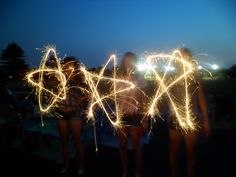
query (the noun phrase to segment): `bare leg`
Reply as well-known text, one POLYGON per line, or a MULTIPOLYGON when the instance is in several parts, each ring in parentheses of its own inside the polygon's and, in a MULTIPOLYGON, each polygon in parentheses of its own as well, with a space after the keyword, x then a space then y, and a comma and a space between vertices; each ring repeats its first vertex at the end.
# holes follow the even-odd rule
POLYGON ((134 153, 135 167, 135 177, 141 177, 141 172, 142 156, 142 151, 140 143, 141 143, 142 132, 142 128, 140 127, 131 127, 130 129, 130 133, 131 141, 134 153))
POLYGON ((128 141, 127 136, 127 127, 122 127, 122 128, 118 130, 118 134, 120 145, 120 156, 121 162, 123 173, 122 172, 122 177, 127 177, 128 173, 128 169, 127 154, 127 145, 128 141))
POLYGON ((70 124, 72 135, 73 140, 78 156, 79 154, 79 160, 80 164, 79 173, 83 173, 84 171, 84 166, 85 168, 84 161, 84 148, 80 141, 81 131, 81 126, 82 128, 81 121, 79 120, 72 120, 71 119, 70 124))
POLYGON ((69 147, 68 142, 68 122, 64 120, 58 120, 58 127, 61 140, 62 144, 63 156, 64 162, 64 166, 66 170, 69 166, 69 149, 68 145, 69 147))
POLYGON ((197 138, 197 134, 195 133, 189 133, 191 134, 187 134, 184 136, 185 140, 186 149, 187 157, 187 167, 188 177, 194 177, 195 175, 195 154, 197 138))
POLYGON ((169 156, 170 162, 170 166, 171 176, 173 177, 177 177, 178 161, 178 155, 180 147, 181 138, 181 134, 175 130, 173 129, 169 129, 169 133, 170 149, 169 156))

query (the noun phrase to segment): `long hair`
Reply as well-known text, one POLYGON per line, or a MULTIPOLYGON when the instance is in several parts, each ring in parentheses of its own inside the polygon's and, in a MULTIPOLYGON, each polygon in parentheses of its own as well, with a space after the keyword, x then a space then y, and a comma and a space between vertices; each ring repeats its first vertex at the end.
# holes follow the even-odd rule
POLYGON ((185 54, 186 55, 190 58, 194 57, 192 55, 192 54, 191 50, 188 48, 184 47, 179 49, 180 52, 185 54))
POLYGON ((80 63, 78 59, 74 57, 66 57, 65 59, 64 57, 63 63, 63 67, 66 67, 67 64, 71 64, 72 63, 74 68, 74 72, 73 76, 70 80, 70 83, 73 85, 77 83, 78 83, 82 82, 83 78, 82 80, 82 75, 79 71, 79 68, 81 64, 80 63))
POLYGON ((68 64, 70 63, 74 63, 73 64, 76 70, 77 68, 78 67, 80 63, 77 58, 73 57, 66 57, 63 59, 63 63, 64 67, 68 64))
POLYGON ((135 63, 137 60, 137 59, 136 55, 132 52, 127 52, 125 53, 120 66, 119 73, 120 75, 124 75, 122 76, 129 74, 127 72, 127 68, 125 66, 125 61, 126 63, 125 59, 126 57, 130 57, 132 60, 133 61, 129 61, 131 65, 135 63))
POLYGON ((189 62, 191 63, 194 68, 194 71, 192 75, 191 74, 192 80, 190 83, 190 85, 194 91, 201 81, 200 73, 199 72, 197 68, 197 64, 198 65, 196 60, 193 57, 191 50, 188 48, 184 47, 179 49, 182 55, 183 53, 188 61, 189 62))

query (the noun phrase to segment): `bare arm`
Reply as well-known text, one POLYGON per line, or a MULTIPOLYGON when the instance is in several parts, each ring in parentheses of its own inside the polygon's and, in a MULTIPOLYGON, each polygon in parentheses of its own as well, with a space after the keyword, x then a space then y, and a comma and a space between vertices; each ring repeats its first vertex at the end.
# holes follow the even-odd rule
POLYGON ((210 131, 209 119, 208 114, 208 109, 207 104, 204 93, 202 86, 202 84, 199 85, 197 96, 198 94, 198 104, 201 111, 203 115, 203 128, 206 135, 207 136, 209 135, 210 131))

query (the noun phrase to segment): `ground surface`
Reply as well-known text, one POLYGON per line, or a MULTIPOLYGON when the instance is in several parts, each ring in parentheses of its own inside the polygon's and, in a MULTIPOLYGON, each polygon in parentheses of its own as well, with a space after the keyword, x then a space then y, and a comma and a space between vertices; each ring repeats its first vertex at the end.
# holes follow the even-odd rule
MULTIPOLYGON (((200 140, 198 150, 197 176, 202 177, 234 177, 236 174, 235 170, 236 146, 235 140, 236 134, 236 130, 223 130, 217 129, 213 130, 211 138, 207 141, 202 138, 200 140)), ((0 147, 0 159, 1 177, 8 176, 15 176, 15 172, 18 176, 45 177, 49 177, 58 176, 58 170, 60 167, 55 161, 36 156, 29 152, 3 146, 0 147)), ((163 127, 154 130, 154 136, 149 144, 144 146, 143 151, 144 149, 143 176, 146 177, 169 177, 168 158, 168 138, 166 129, 163 127)), ((100 146, 97 155, 94 150, 94 147, 91 146, 86 149, 86 169, 87 173, 86 176, 91 177, 98 177, 102 176, 107 177, 119 177, 120 171, 118 149, 105 146, 100 146)), ((184 172, 184 150, 182 150, 180 157, 180 176, 182 177, 186 176, 184 172)), ((71 159, 71 172, 70 176, 76 176, 75 174, 77 165, 76 160, 71 159)), ((131 171, 133 170, 132 163, 132 154, 130 150, 128 153, 129 158, 130 170, 131 171)), ((130 174, 132 177, 132 172, 130 174)))

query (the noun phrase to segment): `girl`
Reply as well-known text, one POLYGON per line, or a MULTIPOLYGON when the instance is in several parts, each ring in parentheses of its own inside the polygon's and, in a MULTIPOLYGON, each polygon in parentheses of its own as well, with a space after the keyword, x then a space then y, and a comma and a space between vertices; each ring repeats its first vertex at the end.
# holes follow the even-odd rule
POLYGON ((62 102, 59 108, 59 114, 63 117, 58 120, 58 127, 62 143, 63 154, 64 162, 64 167, 61 171, 61 174, 66 174, 68 170, 69 164, 69 128, 71 132, 73 140, 76 150, 79 155, 80 166, 78 171, 78 175, 82 176, 84 173, 84 148, 80 140, 81 135, 82 121, 84 114, 85 105, 86 99, 85 95, 82 93, 78 86, 81 86, 82 82, 82 78, 79 73, 74 72, 78 69, 78 64, 75 58, 71 57, 66 57, 64 61, 63 69, 68 80, 67 86, 68 88, 67 96, 66 100, 62 102))
MULTIPOLYGON (((128 141, 127 137, 128 133, 129 133, 134 154, 135 166, 135 177, 141 177, 141 170, 142 154, 141 143, 142 131, 141 122, 142 118, 141 113, 141 100, 143 96, 139 90, 135 89, 131 89, 130 91, 125 92, 120 96, 119 100, 118 105, 120 109, 123 114, 122 121, 125 125, 118 130, 118 134, 120 143, 120 157, 123 170, 122 177, 126 177, 128 175, 127 152, 127 145, 128 141)), ((137 58, 136 58, 135 54, 131 53, 132 52, 127 52, 124 56, 120 69, 120 76, 124 79, 128 80, 134 83, 138 86, 140 85, 138 78, 134 74, 134 69, 136 62, 137 58)))
MULTIPOLYGON (((171 176, 173 177, 177 177, 177 172, 178 156, 181 140, 183 138, 185 145, 186 150, 187 166, 187 171, 188 177, 193 177, 195 172, 194 173, 195 167, 195 154, 197 139, 198 136, 196 131, 190 132, 186 134, 179 131, 178 126, 175 122, 175 114, 170 114, 169 129, 170 152, 169 156, 170 160, 171 176)), ((208 115, 206 99, 205 98, 200 79, 195 72, 194 79, 196 81, 192 81, 188 87, 191 95, 191 100, 190 104, 194 115, 197 116, 196 120, 200 122, 203 129, 206 135, 209 135, 209 131, 210 131, 208 115)), ((174 86, 171 90, 174 96, 179 100, 183 100, 185 92, 183 86, 182 88, 180 84, 174 86)), ((183 58, 188 59, 191 63, 192 59, 192 55, 189 49, 185 48, 181 48, 180 52, 183 58)))

